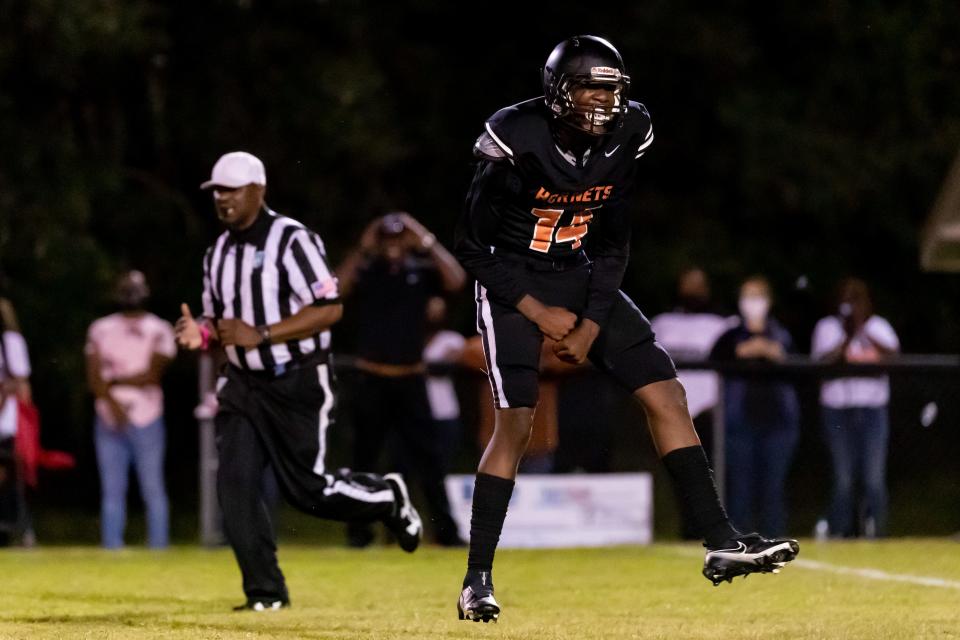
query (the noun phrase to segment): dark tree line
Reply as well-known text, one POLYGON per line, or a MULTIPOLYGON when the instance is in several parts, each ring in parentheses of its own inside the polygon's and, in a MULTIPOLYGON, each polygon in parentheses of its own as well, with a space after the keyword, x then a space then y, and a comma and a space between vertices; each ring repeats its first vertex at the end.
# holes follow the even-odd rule
MULTIPOLYGON (((196 188, 225 150, 247 149, 266 160, 271 205, 318 228, 336 262, 370 217, 397 208, 409 210, 449 240, 471 173, 470 149, 484 118, 498 107, 539 94, 538 68, 555 42, 581 31, 606 35, 619 46, 633 75, 633 97, 648 104, 657 131, 637 200, 633 258, 625 286, 650 314, 670 306, 674 274, 684 265, 700 263, 714 275, 720 299, 732 308, 734 286, 747 273, 766 272, 778 287, 780 310, 800 339, 826 307, 833 282, 842 274, 859 273, 875 285, 878 308, 898 325, 908 351, 960 350, 954 326, 960 289, 954 276, 921 274, 917 259, 917 233, 960 142, 960 5, 945 0, 775 3, 740 1, 709 3, 659 1, 592 6, 565 0, 539 5, 494 3, 303 1, 0 0, 0 260, 34 355, 38 393, 50 421, 81 438, 90 407, 81 382, 83 334, 91 319, 109 310, 109 284, 122 268, 144 269, 154 288, 154 310, 172 319, 180 300, 198 301, 200 255, 217 230, 209 204, 196 188)), ((183 375, 172 385, 189 397, 192 381, 183 375)), ((465 331, 470 325, 469 299, 458 309, 465 331)), ((349 320, 341 345, 349 349, 349 320)))

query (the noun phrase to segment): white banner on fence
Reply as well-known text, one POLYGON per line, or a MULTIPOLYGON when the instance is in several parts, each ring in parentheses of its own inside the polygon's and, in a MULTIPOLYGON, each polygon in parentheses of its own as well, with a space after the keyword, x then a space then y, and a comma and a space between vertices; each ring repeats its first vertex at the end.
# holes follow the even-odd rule
MULTIPOLYGON (((502 548, 604 546, 623 544, 649 544, 652 540, 653 495, 651 473, 619 473, 615 474, 524 475, 518 477, 499 545, 502 548)), ((469 535, 474 476, 452 475, 445 480, 453 516, 465 540, 469 535)))

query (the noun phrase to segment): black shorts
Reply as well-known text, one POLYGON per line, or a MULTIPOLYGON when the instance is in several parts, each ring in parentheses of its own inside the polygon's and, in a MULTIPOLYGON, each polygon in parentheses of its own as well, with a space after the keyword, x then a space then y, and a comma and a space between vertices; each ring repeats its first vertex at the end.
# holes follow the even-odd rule
MULTIPOLYGON (((543 336, 537 327, 514 307, 506 305, 488 297, 486 289, 477 282, 476 291, 478 330, 482 337, 488 375, 496 408, 535 407, 538 399, 538 380, 543 336)), ((624 293, 619 291, 608 318, 587 356, 594 366, 612 376, 620 386, 631 392, 651 383, 676 378, 676 369, 668 353, 656 340, 649 321, 624 293)), ((504 263, 530 294, 547 305, 563 307, 579 315, 585 307, 591 266, 586 262, 565 267, 552 262, 502 253, 504 263)))

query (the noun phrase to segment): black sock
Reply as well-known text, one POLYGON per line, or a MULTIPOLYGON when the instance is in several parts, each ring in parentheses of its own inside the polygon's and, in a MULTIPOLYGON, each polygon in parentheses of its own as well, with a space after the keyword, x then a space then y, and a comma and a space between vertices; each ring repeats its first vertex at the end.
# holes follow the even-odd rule
POLYGON ((494 556, 514 486, 514 481, 483 473, 477 473, 473 496, 469 554, 468 559, 468 576, 473 572, 491 572, 494 556))
POLYGON ((681 508, 696 532, 703 537, 708 547, 719 547, 727 540, 739 533, 732 525, 721 503, 705 453, 700 445, 673 450, 661 459, 674 482, 681 508))

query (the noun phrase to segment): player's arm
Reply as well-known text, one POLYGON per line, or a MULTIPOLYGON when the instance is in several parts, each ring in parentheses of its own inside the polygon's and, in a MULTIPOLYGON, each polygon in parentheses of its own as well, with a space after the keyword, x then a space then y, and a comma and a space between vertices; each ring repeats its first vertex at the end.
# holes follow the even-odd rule
POLYGON ((585 361, 588 353, 606 320, 622 282, 628 261, 630 241, 630 224, 623 207, 618 209, 604 209, 591 230, 587 252, 592 262, 591 274, 588 289, 587 303, 579 323, 568 336, 555 345, 554 351, 560 359, 573 364, 580 364, 585 361))
POLYGON ((591 276, 588 288, 588 297, 583 318, 601 326, 605 324, 608 315, 622 283, 628 262, 630 248, 631 226, 626 205, 622 205, 615 209, 606 209, 602 211, 590 233, 587 249, 587 253, 592 262, 591 276))
MULTIPOLYGON (((593 262, 588 292, 588 300, 583 315, 582 324, 589 325, 585 330, 595 335, 604 324, 623 280, 629 258, 631 229, 626 194, 622 194, 624 198, 616 208, 606 207, 599 213, 588 238, 587 253, 593 262)), ((635 160, 641 158, 652 144, 654 139, 653 126, 646 108, 636 103, 631 103, 631 119, 636 122, 637 131, 630 144, 635 160)))
POLYGON ((508 305, 515 306, 528 293, 503 264, 499 256, 492 251, 497 241, 497 234, 500 224, 500 216, 497 204, 504 196, 508 183, 513 179, 512 170, 507 164, 484 159, 480 162, 469 191, 464 209, 455 231, 454 254, 463 266, 490 294, 508 305))
POLYGON ((500 221, 497 204, 500 199, 510 196, 511 185, 519 185, 519 179, 508 162, 482 159, 468 194, 467 201, 456 230, 454 253, 466 270, 495 298, 517 308, 523 315, 536 324, 544 334, 555 340, 563 338, 572 328, 575 321, 575 315, 565 309, 545 305, 531 295, 504 265, 499 257, 491 251, 495 244, 500 221))
MULTIPOLYGON (((567 339, 555 346, 557 355, 563 359, 578 364, 584 360, 601 328, 605 323, 623 280, 629 258, 631 227, 624 200, 617 208, 606 207, 597 218, 589 236, 587 252, 592 262, 591 276, 588 288, 588 299, 580 323, 567 339)), ((630 107, 638 112, 634 116, 640 120, 639 131, 643 132, 635 137, 636 145, 632 150, 635 159, 639 159, 653 143, 653 128, 647 111, 641 104, 630 107)))

